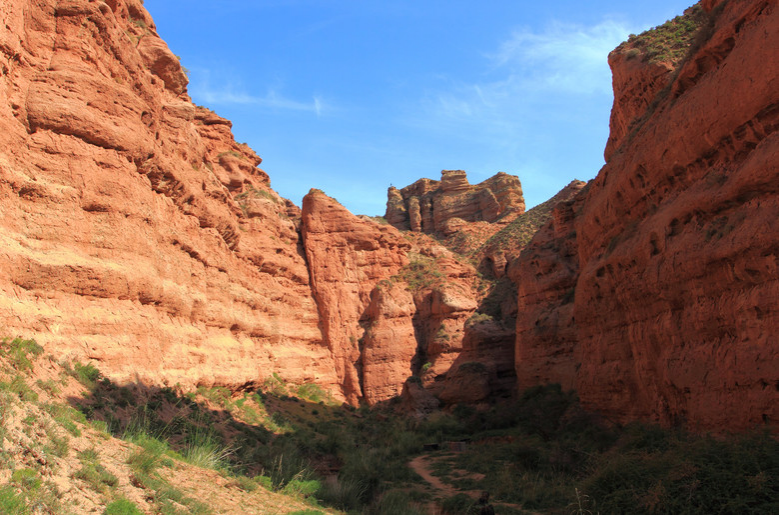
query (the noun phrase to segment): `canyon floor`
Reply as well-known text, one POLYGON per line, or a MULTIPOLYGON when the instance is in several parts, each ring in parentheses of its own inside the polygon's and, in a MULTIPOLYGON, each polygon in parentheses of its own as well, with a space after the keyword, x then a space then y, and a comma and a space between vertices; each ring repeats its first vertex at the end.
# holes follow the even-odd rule
POLYGON ((779 444, 766 432, 737 436, 693 436, 680 429, 670 431, 644 424, 614 425, 582 410, 574 394, 553 386, 531 389, 511 401, 477 407, 459 405, 449 413, 436 412, 423 421, 398 412, 398 401, 371 408, 356 408, 336 402, 318 387, 293 387, 273 377, 260 387, 235 394, 223 388, 201 388, 186 395, 173 389, 143 386, 118 387, 91 365, 58 362, 33 340, 5 339, 0 348, 0 483, 0 512, 10 514, 52 513, 155 514, 457 514, 477 513, 477 496, 488 490, 497 514, 635 513, 776 513, 779 506, 779 444))

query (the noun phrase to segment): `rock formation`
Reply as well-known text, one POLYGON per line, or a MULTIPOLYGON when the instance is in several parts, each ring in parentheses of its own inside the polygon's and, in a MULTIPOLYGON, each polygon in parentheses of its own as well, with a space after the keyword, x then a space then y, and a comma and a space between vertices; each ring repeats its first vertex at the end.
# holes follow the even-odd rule
MULTIPOLYGON (((368 380, 369 385, 378 384, 379 391, 394 383, 396 390, 388 398, 397 394, 406 378, 410 375, 410 358, 416 354, 416 342, 408 330, 393 331, 386 321, 381 327, 386 332, 388 349, 379 349, 372 338, 367 343, 368 360, 361 364, 361 345, 370 314, 383 319, 397 318, 409 309, 407 296, 398 291, 395 296, 372 292, 378 282, 394 276, 408 261, 407 255, 410 245, 397 230, 390 226, 358 218, 333 199, 318 190, 312 190, 303 200, 302 234, 311 277, 312 290, 319 309, 320 325, 326 342, 334 357, 337 376, 348 401, 355 403, 363 396, 360 367, 367 367, 382 375, 368 380), (381 362, 387 370, 379 371, 381 362)), ((385 398, 377 391, 372 397, 385 398)))
POLYGON ((525 246, 543 225, 552 218, 552 210, 561 203, 569 201, 581 191, 587 184, 582 181, 574 180, 552 198, 516 217, 480 244, 472 255, 473 259, 479 263, 478 267, 480 271, 498 279, 505 277, 510 264, 519 257, 525 246))
POLYGON ((422 415, 442 403, 482 403, 520 387, 552 382, 577 389, 584 405, 615 420, 651 419, 703 429, 743 429, 779 420, 779 261, 779 64, 779 14, 775 0, 706 0, 678 19, 631 39, 610 55, 616 93, 604 168, 588 186, 576 180, 553 199, 526 212, 518 178, 502 173, 473 186, 462 171, 443 171, 441 181, 423 179, 400 190, 389 188, 386 224, 353 215, 321 191, 311 190, 301 210, 272 190, 258 154, 233 140, 230 122, 189 101, 186 75, 139 0, 6 0, 0 7, 6 29, 0 33, 0 321, 5 335, 35 338, 58 358, 93 361, 112 380, 160 385, 254 387, 274 373, 293 383, 318 383, 339 399, 376 404, 406 392, 402 404, 422 415))
POLYGON ((465 172, 461 170, 444 170, 440 181, 422 179, 400 190, 394 187, 389 187, 386 220, 396 228, 431 234, 436 233, 448 236, 456 232, 466 222, 493 222, 511 213, 520 214, 524 212, 525 206, 520 183, 518 178, 501 172, 477 185, 470 185, 465 172))
POLYGON ((157 35, 153 21, 138 0, 86 1, 8 0, 0 8, 6 28, 0 34, 0 124, 3 149, 0 154, 0 236, 3 252, 0 261, 0 324, 5 335, 33 336, 57 357, 95 361, 102 371, 119 382, 137 381, 180 386, 257 384, 274 372, 295 383, 316 382, 341 394, 332 354, 324 344, 296 225, 300 210, 274 193, 254 151, 233 141, 230 122, 192 104, 186 94, 187 79, 177 59, 157 35))
MULTIPOLYGON (((779 217, 779 71, 774 49, 779 48, 779 12, 775 1, 703 2, 709 19, 697 33, 691 52, 665 78, 647 79, 646 98, 626 104, 627 92, 616 90, 608 162, 587 190, 573 201, 556 209, 554 219, 537 235, 511 270, 519 289, 516 351, 518 383, 523 386, 551 381, 577 388, 583 404, 615 420, 654 419, 666 424, 681 423, 696 429, 740 430, 779 420, 779 346, 777 341, 779 284, 779 228, 772 222, 779 217), (630 134, 624 129, 632 118, 630 134)), ((616 77, 623 77, 623 66, 636 67, 631 76, 657 77, 651 61, 619 55, 635 48, 622 47, 610 59, 616 77)), ((631 80, 615 79, 615 86, 632 89, 631 80)))

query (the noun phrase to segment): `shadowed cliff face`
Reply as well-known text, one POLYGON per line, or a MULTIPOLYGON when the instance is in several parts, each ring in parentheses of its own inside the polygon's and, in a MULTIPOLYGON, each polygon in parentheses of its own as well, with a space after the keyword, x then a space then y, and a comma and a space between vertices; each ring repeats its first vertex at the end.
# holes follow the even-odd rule
POLYGON ((186 94, 187 79, 177 59, 157 35, 152 20, 138 0, 114 0, 109 2, 8 0, 0 4, 0 13, 7 28, 0 32, 0 241, 0 322, 4 334, 34 337, 57 356, 97 360, 99 368, 116 380, 192 386, 218 384, 239 385, 260 382, 274 371, 296 383, 317 382, 334 389, 338 385, 332 355, 323 343, 297 230, 300 210, 271 190, 257 154, 233 140, 230 122, 192 104, 186 94))
MULTIPOLYGON (((619 420, 654 419, 666 424, 683 423, 697 429, 743 429, 779 420, 779 313, 775 299, 779 298, 779 228, 774 222, 779 216, 779 68, 774 49, 779 48, 779 14, 775 1, 706 2, 711 19, 704 24, 692 53, 654 87, 647 90, 652 98, 643 112, 626 113, 623 91, 616 90, 613 119, 633 119, 629 135, 623 129, 610 142, 608 162, 583 195, 557 211, 553 221, 536 236, 512 271, 519 288, 519 315, 517 323, 517 376, 521 387, 554 380, 577 389, 584 405, 619 420)), ((654 64, 616 54, 609 58, 617 78, 625 74, 624 67, 638 68, 633 74, 652 76, 654 64)), ((628 81, 615 80, 615 86, 631 87, 628 81)))

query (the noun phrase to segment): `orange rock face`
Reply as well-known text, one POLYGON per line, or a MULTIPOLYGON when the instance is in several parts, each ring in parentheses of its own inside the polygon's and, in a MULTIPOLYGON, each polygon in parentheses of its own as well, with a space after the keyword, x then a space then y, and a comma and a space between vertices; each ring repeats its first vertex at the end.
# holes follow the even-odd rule
MULTIPOLYGON (((693 53, 680 65, 668 87, 659 93, 628 136, 618 134, 612 145, 610 159, 587 190, 571 204, 558 210, 554 220, 533 241, 513 269, 519 288, 519 315, 517 323, 517 376, 521 386, 554 380, 576 388, 584 405, 617 420, 654 419, 666 424, 682 423, 699 430, 741 430, 779 420, 779 311, 776 300, 779 296, 779 228, 774 222, 779 216, 779 67, 774 50, 779 47, 779 12, 775 1, 720 2, 693 53)), ((624 94, 617 90, 615 110, 622 110, 624 94)))
POLYGON ((191 103, 186 93, 186 78, 177 59, 156 34, 154 24, 139 0, 113 0, 108 2, 8 0, 0 8, 6 28, 0 32, 0 241, 0 323, 5 334, 37 338, 54 356, 96 361, 100 370, 116 380, 187 386, 219 384, 234 386, 259 383, 274 372, 295 383, 316 382, 340 393, 331 351, 324 345, 296 226, 299 210, 272 191, 257 154, 233 140, 229 122, 191 103))
POLYGON ((447 235, 453 234, 461 228, 464 222, 492 222, 511 213, 521 214, 525 207, 521 186, 518 178, 501 172, 477 185, 470 185, 465 172, 461 170, 443 170, 441 181, 422 179, 400 190, 392 186, 388 191, 388 198, 386 218, 390 224, 400 229, 447 235))
MULTIPOLYGON (((377 283, 394 275, 408 262, 407 253, 410 245, 394 227, 358 218, 333 199, 315 189, 303 199, 302 235, 310 271, 312 291, 319 310, 321 328, 327 345, 333 354, 338 379, 349 402, 355 403, 364 395, 361 380, 361 347, 370 318, 368 310, 372 304, 371 293, 377 283)), ((374 340, 367 341, 369 353, 379 362, 394 361, 387 367, 387 373, 396 366, 395 362, 408 356, 410 347, 416 348, 416 343, 405 340, 388 342, 393 346, 397 343, 398 356, 391 359, 386 355, 395 351, 378 349, 374 340)), ((381 312, 391 319, 400 316, 408 309, 400 292, 394 300, 401 305, 389 307, 393 301, 378 294, 373 305, 374 312, 381 312), (384 311, 378 310, 378 305, 384 305, 384 311)), ((369 384, 379 384, 377 393, 368 394, 370 398, 382 397, 380 393, 392 380, 386 377, 376 377, 369 384)), ((402 378, 396 381, 398 391, 409 373, 401 372, 402 378)), ((400 370, 409 365, 396 364, 400 370)), ((407 336, 407 331, 400 331, 400 336, 407 336)), ((386 328, 393 338, 392 329, 386 328)))

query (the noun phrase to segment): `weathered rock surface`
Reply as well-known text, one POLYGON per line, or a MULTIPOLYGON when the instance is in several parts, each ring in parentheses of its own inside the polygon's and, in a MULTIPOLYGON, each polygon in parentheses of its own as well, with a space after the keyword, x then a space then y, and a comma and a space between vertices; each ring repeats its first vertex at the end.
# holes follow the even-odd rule
POLYGON ((419 365, 417 357, 418 347, 413 319, 416 310, 412 294, 405 283, 389 281, 371 291, 371 300, 366 313, 366 329, 362 338, 362 366, 361 373, 364 399, 371 405, 400 395, 405 381, 414 374, 419 365))
POLYGON ((568 201, 575 197, 587 184, 582 181, 574 180, 550 199, 518 216, 497 231, 490 237, 472 254, 472 258, 479 263, 478 267, 480 271, 498 279, 505 277, 510 264, 519 257, 520 253, 542 226, 548 222, 553 216, 553 210, 560 204, 568 201))
MULTIPOLYGON (((395 228, 356 217, 337 202, 320 191, 313 190, 303 198, 302 233, 311 279, 311 286, 319 311, 320 324, 326 342, 334 357, 337 376, 348 402, 356 403, 363 395, 361 380, 361 343, 369 318, 368 308, 371 304, 371 293, 376 284, 393 276, 408 262, 407 255, 410 245, 395 228)), ((390 349, 380 349, 373 338, 368 340, 368 352, 377 362, 367 364, 368 368, 379 373, 379 362, 385 363, 386 373, 397 372, 405 367, 397 361, 409 354, 408 348, 417 345, 406 340, 395 342, 392 327, 384 327, 385 323, 381 327, 388 333, 390 349), (400 354, 395 355, 395 343, 400 354)), ((379 294, 376 303, 384 306, 384 310, 375 314, 385 318, 399 318, 408 308, 399 292, 401 306, 395 306, 386 298, 379 294)), ((391 381, 386 377, 376 377, 369 380, 369 385, 379 384, 376 391, 368 394, 370 398, 376 398, 391 381)), ((398 391, 409 373, 396 382, 398 391)), ((403 338, 408 331, 401 331, 403 338)), ((374 304, 374 313, 379 308, 374 304)))
MULTIPOLYGON (((321 327, 335 358, 337 373, 347 399, 355 404, 360 398, 372 405, 400 395, 409 378, 421 376, 421 381, 434 393, 444 386, 454 363, 461 358, 468 333, 466 323, 478 307, 477 274, 472 265, 460 262, 454 254, 424 234, 402 233, 392 226, 354 215, 324 193, 314 190, 303 199, 302 235, 311 274, 312 289, 320 311, 321 327)), ((473 352, 473 359, 486 359, 484 353, 473 352)), ((470 401, 452 393, 449 400, 470 401)), ((503 366, 512 369, 510 357, 503 366)), ((475 348, 479 345, 473 341, 469 344, 475 348)), ((485 385, 486 396, 491 393, 485 385)))
POLYGON ((520 214, 524 212, 525 206, 520 183, 518 178, 501 172, 477 185, 470 185, 463 170, 443 170, 441 181, 422 179, 400 190, 393 187, 389 187, 386 218, 389 223, 399 229, 409 230, 431 234, 453 235, 460 228, 464 222, 493 222, 511 213, 520 214))
POLYGON ((272 191, 257 154, 233 140, 229 122, 191 103, 186 94, 186 78, 176 58, 157 35, 152 21, 139 0, 86 1, 10 0, 0 4, 0 14, 6 26, 0 33, 0 239, 0 321, 4 334, 34 337, 57 357, 96 361, 101 371, 119 382, 135 381, 191 387, 201 384, 241 385, 259 383, 274 372, 295 383, 316 382, 341 395, 331 351, 323 344, 316 304, 311 295, 308 272, 296 228, 299 210, 272 191))
MULTIPOLYGON (((779 420, 779 308, 779 229, 774 222, 779 216, 779 68, 774 49, 779 48, 779 12, 775 1, 705 2, 714 17, 699 45, 669 78, 672 82, 655 97, 629 136, 617 133, 608 162, 584 194, 556 211, 555 219, 534 239, 513 268, 519 290, 519 315, 517 323, 517 373, 520 386, 553 381, 576 387, 584 405, 616 420, 653 419, 668 424, 683 422, 694 429, 739 430, 779 420)), ((623 106, 624 92, 617 90, 615 110, 623 110, 624 120, 637 116, 623 106)), ((629 87, 629 81, 615 81, 629 87)))

